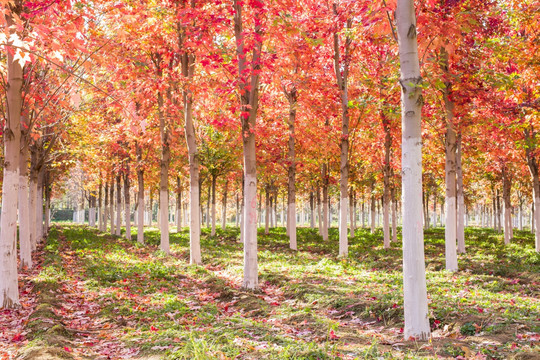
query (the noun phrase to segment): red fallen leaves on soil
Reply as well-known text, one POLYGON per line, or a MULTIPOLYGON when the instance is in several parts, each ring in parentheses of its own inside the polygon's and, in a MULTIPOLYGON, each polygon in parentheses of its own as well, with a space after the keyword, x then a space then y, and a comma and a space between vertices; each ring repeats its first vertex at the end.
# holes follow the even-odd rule
POLYGON ((329 339, 334 340, 336 340, 340 338, 335 334, 334 330, 331 330, 329 334, 329 339))
POLYGON ((73 350, 72 349, 68 347, 64 347, 64 350, 68 352, 72 352, 73 350))

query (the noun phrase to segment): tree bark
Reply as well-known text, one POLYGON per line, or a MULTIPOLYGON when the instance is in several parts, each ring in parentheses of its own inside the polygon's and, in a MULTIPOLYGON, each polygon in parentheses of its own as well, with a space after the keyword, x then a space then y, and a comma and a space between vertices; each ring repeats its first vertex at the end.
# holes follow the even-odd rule
MULTIPOLYGON (((241 112, 244 171, 244 197, 245 201, 243 222, 244 262, 244 272, 243 287, 250 290, 258 288, 257 241, 257 192, 256 159, 255 129, 258 106, 258 92, 260 71, 261 65, 260 60, 262 48, 262 28, 260 16, 260 9, 254 8, 255 40, 252 46, 252 54, 250 68, 246 60, 245 45, 245 39, 242 21, 242 3, 237 0, 233 0, 234 14, 234 31, 237 47, 238 70, 241 112)), ((252 6, 256 6, 255 2, 252 6)))
POLYGON ((509 174, 505 164, 502 169, 503 191, 504 213, 504 244, 507 245, 511 243, 512 237, 512 220, 511 213, 512 215, 511 194, 511 183, 512 181, 511 174, 509 174))
MULTIPOLYGON (((160 225, 159 223, 160 233, 160 249, 167 254, 170 254, 169 233, 169 221, 168 217, 169 211, 169 184, 168 180, 170 159, 170 153, 169 124, 167 124, 164 113, 164 101, 162 92, 158 91, 157 101, 158 103, 158 112, 161 146, 160 171, 160 182, 159 203, 160 225)), ((158 74, 161 78, 161 69, 158 74)))
POLYGON ((121 186, 121 177, 120 172, 116 177, 116 220, 115 235, 117 236, 121 236, 122 216, 122 207, 121 186))
POLYGON ((271 206, 270 199, 270 191, 268 183, 265 188, 265 235, 269 235, 270 219, 271 206))
POLYGON ((109 217, 109 185, 108 181, 105 181, 104 192, 104 219, 103 227, 102 231, 105 232, 107 231, 107 225, 109 217))
POLYGON ((32 242, 30 228, 30 211, 28 172, 29 147, 24 130, 21 136, 21 146, 19 162, 19 188, 18 192, 19 210, 19 231, 20 263, 20 268, 32 268, 32 259, 31 255, 32 251, 32 242))
POLYGON ((297 250, 296 199, 296 185, 295 181, 296 177, 296 164, 295 141, 295 125, 297 104, 298 94, 296 89, 294 86, 290 91, 284 90, 286 96, 289 103, 289 113, 288 124, 289 128, 288 151, 288 158, 289 162, 288 171, 288 229, 290 249, 297 250))
POLYGON ((355 215, 354 210, 355 212, 354 203, 354 191, 350 189, 349 194, 349 216, 350 236, 352 238, 354 238, 355 234, 355 224, 354 219, 355 215))
POLYGON ((221 226, 224 231, 226 229, 227 221, 227 211, 228 185, 229 181, 227 179, 224 186, 224 187, 222 199, 222 226, 221 226))
POLYGON ((397 242, 397 202, 395 198, 395 191, 394 187, 392 187, 391 194, 392 214, 392 240, 393 242, 397 242))
MULTIPOLYGON (((454 102, 450 100, 451 88, 450 80, 446 80, 443 92, 443 98, 445 106, 447 126, 445 147, 446 151, 445 176, 446 184, 446 198, 445 245, 446 270, 451 271, 458 271, 457 250, 456 191, 456 145, 457 139, 454 124, 454 102)), ((449 77, 448 70, 448 54, 443 46, 440 51, 441 61, 441 67, 447 78, 449 77)))
POLYGON ((111 219, 111 226, 110 231, 111 235, 115 235, 116 231, 115 230, 115 222, 114 201, 114 187, 115 189, 114 182, 114 175, 111 176, 110 195, 109 194, 110 202, 109 204, 110 206, 110 211, 109 211, 111 219))
POLYGON ((464 193, 463 180, 462 157, 462 138, 460 133, 457 139, 456 164, 457 186, 457 249, 458 253, 462 254, 466 254, 465 237, 465 216, 466 218, 465 210, 464 193))
MULTIPOLYGON (((17 220, 20 152, 21 130, 20 122, 21 118, 23 73, 20 63, 14 59, 15 49, 8 47, 7 56, 7 92, 6 96, 7 106, 7 120, 3 131, 4 151, 4 156, 2 190, 2 199, 0 237, 0 309, 14 308, 19 305, 18 283, 17 276, 17 220)), ((14 20, 9 13, 6 17, 7 26, 14 26, 14 20)), ((9 31, 14 33, 14 29, 9 31)))
MULTIPOLYGON (((349 204, 348 187, 349 165, 348 154, 349 156, 349 139, 348 84, 349 59, 350 45, 352 40, 348 35, 352 25, 352 20, 348 19, 346 23, 346 37, 344 46, 345 50, 343 62, 340 53, 339 35, 336 31, 333 35, 334 45, 334 68, 336 76, 337 84, 341 97, 342 119, 341 147, 340 160, 340 174, 339 231, 339 256, 347 257, 348 253, 348 230, 347 221, 349 204)), ((334 2, 334 14, 338 16, 337 4, 334 2)))
POLYGON ((323 179, 322 183, 323 217, 322 236, 324 241, 328 240, 329 220, 330 212, 329 205, 328 186, 329 184, 327 164, 325 162, 322 166, 322 177, 323 179))
POLYGON ((125 216, 126 232, 125 235, 126 239, 131 240, 131 214, 130 191, 130 184, 129 175, 130 171, 128 165, 126 173, 124 175, 124 198, 125 204, 124 202, 125 216))
POLYGON ((423 230, 421 219, 422 215, 422 164, 421 141, 421 113, 423 101, 419 85, 422 81, 420 71, 416 35, 416 23, 414 3, 412 0, 398 0, 396 14, 400 63, 400 81, 402 88, 401 96, 402 106, 402 148, 403 230, 403 276, 404 298, 404 315, 405 319, 404 336, 407 340, 412 337, 424 340, 428 339, 430 332, 428 317, 427 294, 425 272, 423 230))
MULTIPOLYGON (((371 221, 370 232, 372 235, 375 231, 376 227, 376 202, 375 195, 371 195, 371 221)), ((372 190, 373 192, 373 188, 372 186, 372 190)))
POLYGON ((215 236, 216 234, 216 187, 217 177, 214 175, 212 175, 211 189, 212 193, 211 195, 212 199, 211 212, 211 236, 215 236))
POLYGON ((145 225, 144 216, 145 211, 144 188, 144 170, 142 164, 142 148, 137 144, 136 148, 137 164, 138 196, 137 214, 138 218, 137 227, 137 242, 140 244, 144 244, 144 223, 145 225))
POLYGON ((180 176, 177 176, 176 193, 176 207, 175 218, 177 230, 177 233, 180 233, 182 228, 182 190, 181 185, 180 176))

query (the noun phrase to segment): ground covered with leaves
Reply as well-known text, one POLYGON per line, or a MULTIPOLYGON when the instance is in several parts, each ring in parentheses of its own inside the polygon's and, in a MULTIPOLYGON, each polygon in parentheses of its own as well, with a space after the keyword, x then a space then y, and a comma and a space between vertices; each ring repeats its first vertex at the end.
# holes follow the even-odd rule
POLYGON ((284 228, 271 229, 269 236, 259 232, 259 269, 261 290, 254 293, 241 290, 243 253, 237 229, 230 228, 212 237, 204 232, 202 245, 204 266, 189 266, 189 235, 187 229, 171 234, 172 255, 167 256, 158 250, 159 232, 150 228, 146 233, 146 245, 100 233, 87 227, 57 225, 52 228, 44 248, 36 253, 37 268, 21 275, 21 309, 0 312, 0 352, 4 359, 122 359, 368 359, 415 358, 540 359, 540 256, 534 252, 532 233, 516 231, 512 245, 503 246, 502 235, 486 229, 467 229, 467 255, 460 256, 460 272, 444 272, 444 229, 426 230, 426 258, 432 340, 426 342, 404 341, 401 265, 401 243, 394 243, 389 251, 382 248, 382 234, 360 229, 351 241, 348 260, 337 258, 337 232, 334 228, 329 241, 324 242, 313 229, 298 229, 299 251, 290 251, 284 228))

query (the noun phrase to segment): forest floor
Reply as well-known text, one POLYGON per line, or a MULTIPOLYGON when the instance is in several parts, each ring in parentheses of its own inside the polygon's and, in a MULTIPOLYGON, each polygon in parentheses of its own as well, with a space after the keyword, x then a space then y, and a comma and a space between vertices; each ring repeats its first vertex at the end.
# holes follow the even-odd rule
POLYGON ((444 272, 444 228, 429 229, 425 232, 428 294, 432 339, 426 342, 403 341, 403 319, 401 243, 393 243, 390 250, 382 249, 382 233, 359 229, 350 241, 349 258, 337 258, 337 229, 332 229, 329 241, 323 242, 314 229, 298 229, 299 251, 290 251, 284 228, 271 229, 269 236, 259 231, 259 271, 260 291, 254 293, 241 290, 243 254, 236 227, 228 229, 211 238, 204 228, 202 238, 203 266, 189 266, 189 235, 187 229, 171 234, 172 255, 167 256, 158 250, 159 236, 157 229, 147 229, 145 246, 81 226, 53 225, 47 243, 35 255, 36 269, 21 274, 21 309, 0 311, 0 359, 158 359, 369 359, 416 358, 540 359, 540 256, 534 252, 533 234, 517 230, 512 245, 502 246, 502 235, 487 229, 466 229, 467 255, 459 255, 459 273, 444 272))

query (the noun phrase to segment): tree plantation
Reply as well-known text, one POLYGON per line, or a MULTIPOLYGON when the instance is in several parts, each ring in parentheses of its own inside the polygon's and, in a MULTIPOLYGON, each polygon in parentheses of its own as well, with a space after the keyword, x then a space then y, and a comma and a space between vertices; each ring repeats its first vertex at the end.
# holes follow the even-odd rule
POLYGON ((103 0, 83 1, 1 0, 2 82, 0 260, 0 359, 402 359, 539 359, 540 353, 540 5, 536 0, 335 0, 331 1, 259 0, 103 0))

